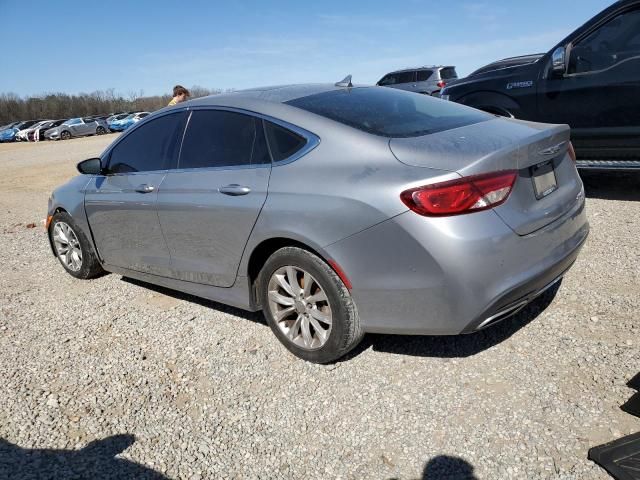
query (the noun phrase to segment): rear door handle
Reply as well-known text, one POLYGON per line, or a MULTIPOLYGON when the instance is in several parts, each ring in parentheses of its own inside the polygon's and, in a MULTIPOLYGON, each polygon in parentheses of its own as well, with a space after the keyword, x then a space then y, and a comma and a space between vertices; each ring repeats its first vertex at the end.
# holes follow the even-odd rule
POLYGON ((136 187, 135 191, 141 193, 149 193, 153 192, 155 188, 152 186, 147 184, 143 184, 136 187))
POLYGON ((235 196, 247 195, 251 191, 249 187, 236 184, 231 184, 219 188, 219 192, 226 195, 235 196))

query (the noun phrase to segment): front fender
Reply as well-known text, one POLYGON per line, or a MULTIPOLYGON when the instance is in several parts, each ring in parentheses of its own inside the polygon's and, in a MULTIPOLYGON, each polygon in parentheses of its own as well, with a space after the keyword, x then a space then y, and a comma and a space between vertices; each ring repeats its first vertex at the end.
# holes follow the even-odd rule
MULTIPOLYGON (((51 216, 60 211, 64 211, 71 215, 76 223, 83 231, 87 238, 92 239, 84 206, 84 197, 86 188, 92 177, 88 175, 78 175, 65 184, 53 191, 48 201, 47 216, 51 216)), ((52 250, 55 254, 49 233, 49 229, 47 229, 47 234, 52 250)))

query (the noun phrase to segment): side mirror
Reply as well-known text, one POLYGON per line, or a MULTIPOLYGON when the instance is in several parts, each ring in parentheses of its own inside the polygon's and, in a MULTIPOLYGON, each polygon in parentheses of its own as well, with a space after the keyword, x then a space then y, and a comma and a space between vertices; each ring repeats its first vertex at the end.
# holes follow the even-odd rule
POLYGON ((552 53, 552 71, 554 75, 560 76, 565 74, 566 70, 566 51, 565 47, 559 47, 552 53))
POLYGON ((101 159, 99 158, 92 158, 83 161, 77 164, 77 169, 81 174, 94 175, 98 175, 102 172, 101 159))

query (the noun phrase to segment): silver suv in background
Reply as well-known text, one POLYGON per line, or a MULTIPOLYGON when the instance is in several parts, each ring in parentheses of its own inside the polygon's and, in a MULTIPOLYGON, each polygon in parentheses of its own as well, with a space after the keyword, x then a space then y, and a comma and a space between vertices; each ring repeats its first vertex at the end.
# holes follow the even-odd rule
POLYGON ((377 82, 377 86, 385 86, 425 94, 431 95, 439 93, 441 89, 445 87, 449 80, 453 80, 458 78, 455 66, 426 66, 422 67, 399 70, 386 74, 382 79, 377 82))

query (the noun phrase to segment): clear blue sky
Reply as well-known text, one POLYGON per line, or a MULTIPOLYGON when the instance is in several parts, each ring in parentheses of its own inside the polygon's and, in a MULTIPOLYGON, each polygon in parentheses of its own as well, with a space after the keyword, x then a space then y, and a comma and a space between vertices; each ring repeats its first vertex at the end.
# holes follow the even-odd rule
POLYGON ((123 94, 142 91, 147 95, 168 93, 175 83, 225 89, 300 82, 336 82, 351 72, 355 83, 374 83, 385 73, 396 68, 428 64, 454 64, 461 76, 488 62, 509 56, 547 51, 576 27, 613 2, 609 0, 540 0, 525 2, 511 0, 461 1, 406 0, 397 2, 372 0, 276 1, 145 1, 59 2, 0 0, 0 43, 4 52, 0 61, 0 92, 14 92, 22 96, 54 91, 77 93, 112 88, 123 94))

